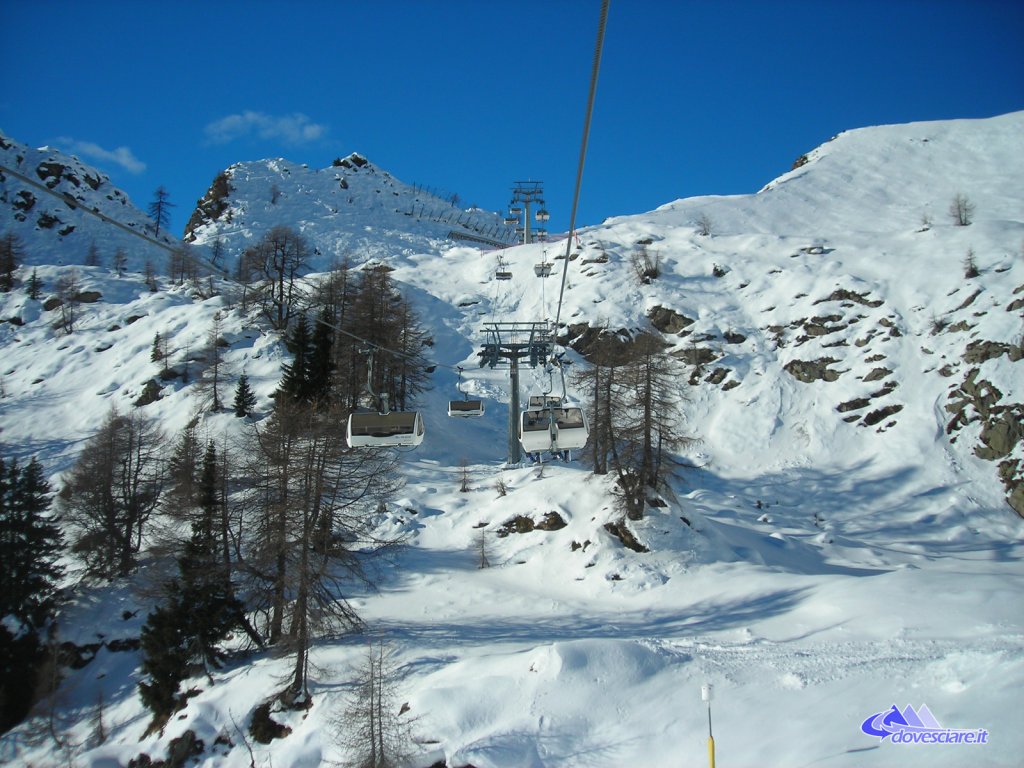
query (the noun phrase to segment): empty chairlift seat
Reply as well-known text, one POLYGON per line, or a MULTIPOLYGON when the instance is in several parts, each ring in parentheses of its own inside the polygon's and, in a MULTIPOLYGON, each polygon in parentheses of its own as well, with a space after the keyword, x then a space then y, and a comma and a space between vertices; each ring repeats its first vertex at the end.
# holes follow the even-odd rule
POLYGON ((526 410, 522 412, 520 424, 520 442, 524 450, 530 453, 545 451, 558 451, 582 448, 586 444, 588 431, 586 419, 582 408, 574 406, 566 406, 526 410))
POLYGON ((410 411, 394 411, 386 414, 374 412, 359 412, 351 414, 348 421, 348 444, 352 447, 415 447, 422 443, 424 436, 424 425, 420 412, 410 411))
POLYGON ((551 407, 559 407, 562 403, 562 398, 558 396, 548 395, 530 395, 528 403, 528 408, 532 410, 551 407))
POLYGON ((483 400, 465 399, 449 401, 448 408, 448 415, 451 417, 478 417, 484 414, 483 400))

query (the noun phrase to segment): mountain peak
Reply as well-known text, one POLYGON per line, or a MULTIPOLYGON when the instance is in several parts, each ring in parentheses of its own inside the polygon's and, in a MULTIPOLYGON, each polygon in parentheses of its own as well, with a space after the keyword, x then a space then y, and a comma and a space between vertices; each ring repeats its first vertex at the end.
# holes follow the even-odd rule
POLYGON ((347 157, 335 159, 331 166, 340 167, 356 170, 370 165, 370 161, 363 155, 357 152, 352 152, 347 157))

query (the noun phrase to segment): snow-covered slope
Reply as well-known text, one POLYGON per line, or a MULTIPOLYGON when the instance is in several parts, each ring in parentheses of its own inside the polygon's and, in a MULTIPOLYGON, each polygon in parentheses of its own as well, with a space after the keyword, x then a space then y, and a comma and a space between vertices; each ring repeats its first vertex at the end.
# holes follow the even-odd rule
MULTIPOLYGON (((1024 746, 1015 708, 1024 679, 1024 522, 1011 508, 1024 464, 1024 360, 1024 112, 987 120, 877 127, 843 133, 755 195, 679 200, 647 214, 617 218, 579 232, 579 247, 563 242, 503 250, 511 281, 495 280, 496 254, 444 241, 447 233, 377 202, 391 183, 402 198, 406 189, 377 169, 344 175, 352 195, 323 206, 338 170, 310 171, 279 161, 234 166, 228 207, 192 228, 198 243, 223 237, 234 254, 277 222, 299 226, 326 261, 346 253, 384 260, 435 336, 434 389, 422 399, 428 438, 401 458, 408 485, 378 521, 384 530, 407 532, 410 543, 380 575, 379 590, 349 593, 375 638, 392 644, 405 674, 400 686, 420 739, 417 765, 534 766, 703 765, 708 714, 700 700, 700 683, 713 682, 716 752, 721 765, 1017 765, 1024 746), (629 551, 603 527, 618 519, 607 482, 578 464, 504 469, 508 375, 475 365, 484 322, 551 318, 565 268, 564 335, 579 342, 598 326, 630 333, 658 328, 686 365, 681 383, 686 429, 702 441, 684 458, 695 464, 631 530, 649 553, 629 551), (896 744, 863 734, 860 723, 893 705, 926 705, 944 727, 986 729, 986 745, 896 744), (461 364, 468 390, 486 399, 487 413, 479 420, 452 420, 444 414, 461 364), (498 530, 517 514, 540 522, 554 511, 565 527, 499 536, 498 530), (970 226, 956 226, 946 210, 959 192, 975 206, 970 226), (644 283, 633 268, 642 247, 661 273, 644 283), (546 281, 532 270, 543 259, 556 265, 546 281), (478 569, 481 534, 491 568, 478 569), (459 491, 465 463, 470 490, 459 491)), ((181 289, 151 294, 140 278, 81 268, 82 281, 100 294, 70 336, 54 331, 55 313, 18 290, 0 298, 4 362, 0 439, 19 456, 39 455, 54 473, 67 468, 108 407, 130 408, 159 369, 148 355, 154 332, 166 333, 178 365, 198 347, 219 311, 233 376, 245 369, 266 399, 286 358, 279 340, 221 297, 201 298, 181 289)), ((136 693, 138 653, 111 650, 110 640, 135 637, 150 605, 124 584, 79 591, 62 618, 61 636, 82 645, 104 641, 90 664, 68 675, 57 720, 82 765, 125 764, 142 753, 163 758, 171 741, 190 729, 205 745, 200 765, 312 765, 345 757, 332 729, 367 637, 319 642, 313 654, 318 676, 311 710, 273 715, 294 730, 266 747, 242 739, 254 707, 275 689, 289 662, 262 655, 238 660, 213 678, 188 681, 201 691, 162 734, 144 735, 147 718, 136 693), (95 703, 102 697, 108 740, 95 744, 95 703)), ((162 398, 144 407, 176 431, 200 408, 200 388, 179 378, 160 383, 162 398)), ((68 762, 47 737, 33 743, 30 723, 2 740, 2 757, 33 766, 68 762)), ((211 436, 238 429, 233 417, 218 414, 203 423, 211 436)), ((523 393, 544 383, 525 372, 523 393)), ((50 285, 63 267, 38 270, 50 285)))
POLYGON ((510 243, 515 235, 498 215, 477 209, 462 210, 452 201, 458 198, 443 199, 429 190, 402 182, 356 153, 338 159, 327 169, 312 169, 280 158, 235 164, 219 174, 196 208, 186 228, 186 241, 208 245, 220 239, 229 261, 273 227, 284 224, 298 229, 310 243, 309 266, 323 271, 345 257, 354 263, 397 254, 439 250, 444 240, 458 239, 494 246, 510 243))
POLYGON ((0 233, 16 235, 25 248, 25 264, 84 264, 93 246, 100 263, 111 265, 118 250, 124 249, 126 269, 142 272, 148 260, 154 270, 162 271, 167 255, 167 248, 179 244, 177 239, 162 231, 156 239, 153 221, 101 172, 73 157, 47 147, 34 149, 0 134, 0 233), (163 243, 165 247, 147 242, 131 233, 138 232, 163 243), (95 212, 121 225, 114 226, 89 212, 95 212), (41 185, 56 195, 40 189, 41 185))

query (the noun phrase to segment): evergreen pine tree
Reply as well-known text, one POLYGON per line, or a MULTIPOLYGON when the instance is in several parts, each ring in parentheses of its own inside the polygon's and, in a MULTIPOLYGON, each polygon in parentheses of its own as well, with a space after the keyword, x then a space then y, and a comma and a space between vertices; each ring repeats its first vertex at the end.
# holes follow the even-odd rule
POLYGON ((167 228, 170 221, 170 208, 175 207, 174 204, 169 202, 169 194, 163 186, 159 186, 154 194, 154 201, 148 206, 148 211, 155 225, 155 236, 159 236, 161 227, 167 228))
POLYGON ((57 584, 61 571, 56 562, 62 547, 61 533, 54 522, 45 516, 51 502, 49 484, 45 479, 41 465, 34 459, 23 469, 19 469, 16 461, 6 464, 0 458, 0 616, 14 616, 24 627, 36 630, 43 628, 52 614, 57 601, 57 584))
POLYGON ((234 396, 233 407, 235 415, 239 417, 244 417, 251 414, 256 405, 256 397, 249 384, 247 375, 244 373, 239 377, 234 396))
POLYGON ((210 441, 204 454, 199 493, 200 515, 193 525, 191 537, 179 562, 182 602, 188 614, 187 625, 192 657, 202 662, 206 668, 219 668, 223 655, 216 646, 230 630, 239 624, 242 606, 234 596, 229 574, 219 548, 217 519, 221 507, 216 448, 210 441))
POLYGON ((101 260, 99 254, 98 248, 94 240, 90 244, 85 260, 85 266, 97 267, 101 266, 101 260))
POLYGON ((201 448, 197 434, 198 426, 198 418, 194 418, 185 426, 168 462, 168 468, 170 512, 182 516, 187 516, 196 504, 198 489, 198 481, 201 448))
MULTIPOLYGON (((188 674, 188 656, 180 602, 173 598, 168 604, 157 608, 149 614, 141 631, 140 642, 143 655, 142 671, 149 679, 139 683, 140 695, 145 706, 154 713, 153 725, 161 727, 180 706, 178 687, 188 674)), ((177 582, 171 582, 169 589, 177 591, 177 582)))
POLYGON ((16 462, 7 463, 0 459, 0 617, 4 618, 0 626, 0 733, 20 722, 34 702, 31 694, 36 688, 40 670, 45 660, 45 647, 39 636, 52 619, 58 600, 57 581, 62 573, 56 562, 62 546, 59 529, 45 515, 50 505, 49 486, 43 475, 41 465, 34 459, 23 469, 19 469, 16 462))
POLYGON ((283 374, 280 388, 280 392, 291 397, 292 401, 303 401, 309 398, 311 389, 310 372, 310 365, 313 349, 308 322, 304 315, 300 315, 296 322, 293 330, 286 342, 288 348, 294 355, 292 363, 282 365, 283 374))
POLYGON ((23 261, 23 247, 20 239, 13 233, 8 233, 0 237, 0 292, 8 292, 14 288, 14 273, 23 261))
POLYGON ((150 359, 154 362, 158 362, 164 359, 164 354, 161 335, 159 331, 157 331, 154 336, 151 351, 150 359))
POLYGON ((38 276, 35 268, 34 267, 32 273, 27 283, 27 289, 29 298, 33 300, 38 300, 41 294, 43 286, 42 281, 38 276))
POLYGON ((334 368, 333 358, 334 332, 331 321, 331 314, 329 308, 325 305, 321 310, 313 331, 309 364, 309 378, 308 393, 311 400, 326 401, 330 395, 332 375, 334 368))
POLYGON ((198 494, 199 515, 192 526, 192 535, 178 561, 179 577, 167 584, 168 602, 149 615, 142 631, 141 642, 144 657, 142 667, 149 680, 139 683, 140 693, 144 703, 154 714, 153 726, 160 726, 185 702, 178 691, 181 682, 188 676, 190 663, 201 662, 207 671, 220 667, 224 656, 217 645, 241 620, 243 605, 234 597, 229 575, 218 548, 216 520, 220 506, 216 448, 211 441, 204 454, 198 494))

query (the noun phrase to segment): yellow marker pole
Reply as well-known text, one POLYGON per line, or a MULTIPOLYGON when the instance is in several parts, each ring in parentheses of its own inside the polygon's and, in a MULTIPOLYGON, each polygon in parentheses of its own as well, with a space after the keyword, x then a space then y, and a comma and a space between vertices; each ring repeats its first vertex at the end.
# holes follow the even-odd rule
POLYGON ((707 683, 702 686, 701 694, 703 701, 707 703, 708 713, 708 746, 709 768, 715 768, 715 749, 712 731, 711 710, 712 685, 707 683))

